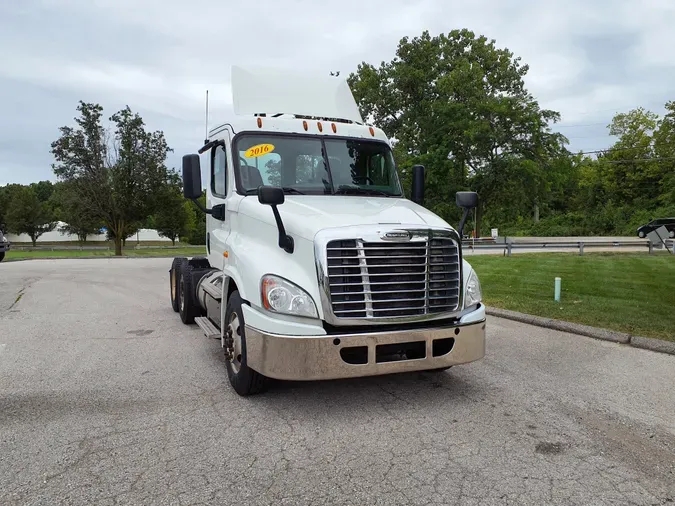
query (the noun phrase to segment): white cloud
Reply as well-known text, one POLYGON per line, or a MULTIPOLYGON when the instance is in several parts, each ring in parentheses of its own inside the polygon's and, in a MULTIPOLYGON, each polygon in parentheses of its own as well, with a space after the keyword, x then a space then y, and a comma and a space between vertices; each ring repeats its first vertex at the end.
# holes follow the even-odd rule
MULTIPOLYGON (((0 136, 5 140, 0 146, 0 180, 36 179, 51 177, 49 147, 58 127, 71 121, 79 98, 102 103, 108 113, 127 104, 142 113, 151 128, 162 128, 176 151, 174 166, 183 149, 194 149, 203 136, 204 91, 209 88, 212 124, 230 111, 229 66, 244 63, 311 68, 322 71, 339 70, 346 74, 364 60, 376 65, 393 57, 400 37, 420 35, 424 28, 435 34, 465 27, 497 41, 497 47, 507 47, 531 67, 525 83, 543 107, 561 111, 564 124, 609 122, 613 111, 644 104, 655 109, 672 97, 675 64, 669 51, 675 44, 675 4, 670 0, 600 0, 591 3, 579 0, 537 2, 533 0, 421 0, 410 4, 399 0, 348 0, 326 3, 304 0, 274 0, 214 2, 210 0, 46 0, 31 2, 3 2, 0 8, 0 104, 23 104, 19 106, 0 106, 0 136), (27 138, 38 149, 29 157, 25 150, 11 148, 27 138)), ((594 132, 566 128, 566 135, 582 138, 572 146, 587 149, 603 147, 611 141, 601 126, 594 132)))

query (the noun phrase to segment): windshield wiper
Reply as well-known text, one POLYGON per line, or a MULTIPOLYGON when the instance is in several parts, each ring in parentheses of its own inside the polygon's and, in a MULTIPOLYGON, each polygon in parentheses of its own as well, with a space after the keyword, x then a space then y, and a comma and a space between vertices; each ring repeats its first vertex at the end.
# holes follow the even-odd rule
POLYGON ((290 193, 298 195, 305 195, 305 193, 295 188, 291 187, 282 187, 282 190, 286 193, 290 193))
MULTIPOLYGON (((298 195, 305 195, 305 193, 295 188, 291 187, 282 187, 281 189, 286 193, 290 193, 298 195)), ((258 193, 258 189, 256 188, 252 188, 254 189, 250 189, 246 190, 245 194, 248 195, 254 195, 258 193)))
POLYGON ((342 185, 335 190, 335 194, 347 194, 376 195, 389 197, 396 196, 393 194, 382 191, 374 189, 352 186, 342 185))

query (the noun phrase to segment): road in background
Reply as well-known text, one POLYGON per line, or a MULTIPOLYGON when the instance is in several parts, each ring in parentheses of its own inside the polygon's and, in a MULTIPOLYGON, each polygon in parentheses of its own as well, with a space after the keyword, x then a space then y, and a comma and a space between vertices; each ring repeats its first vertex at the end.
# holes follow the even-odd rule
POLYGON ((0 265, 0 492, 2 505, 65 504, 388 504, 671 504, 675 499, 675 357, 492 318, 488 322, 487 356, 481 361, 438 373, 422 373, 318 383, 279 383, 267 394, 246 399, 238 397, 228 385, 219 341, 206 339, 195 326, 184 326, 169 306, 168 259, 22 261, 0 265))

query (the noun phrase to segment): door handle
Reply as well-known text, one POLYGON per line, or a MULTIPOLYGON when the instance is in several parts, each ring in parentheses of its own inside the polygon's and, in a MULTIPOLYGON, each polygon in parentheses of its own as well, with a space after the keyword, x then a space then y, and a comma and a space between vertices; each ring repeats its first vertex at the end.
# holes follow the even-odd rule
POLYGON ((225 221, 225 214, 226 208, 225 204, 219 204, 212 207, 211 212, 211 216, 215 219, 221 221, 225 221))

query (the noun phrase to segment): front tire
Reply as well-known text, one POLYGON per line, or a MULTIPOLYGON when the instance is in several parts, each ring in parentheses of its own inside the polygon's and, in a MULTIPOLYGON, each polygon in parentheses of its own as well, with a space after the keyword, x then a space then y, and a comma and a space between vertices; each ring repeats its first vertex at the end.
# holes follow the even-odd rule
POLYGON ((170 295, 172 308, 175 312, 179 312, 180 306, 180 297, 179 293, 180 285, 179 281, 181 272, 184 264, 187 264, 187 258, 182 257, 178 257, 173 260, 171 268, 169 272, 170 276, 170 295))
MULTIPOLYGON (((226 367, 230 383, 234 390, 241 396, 247 396, 257 394, 266 390, 270 382, 268 378, 247 366, 245 325, 242 307, 242 300, 237 289, 230 296, 226 308, 224 325, 226 325, 225 330, 227 337, 226 344, 232 351, 232 358, 226 357, 226 367)), ((229 351, 226 349, 226 356, 229 351)))

